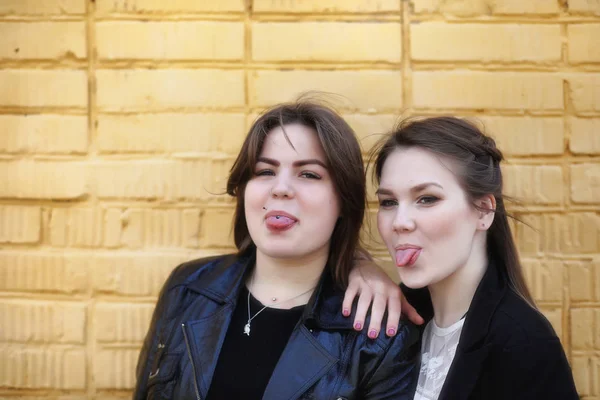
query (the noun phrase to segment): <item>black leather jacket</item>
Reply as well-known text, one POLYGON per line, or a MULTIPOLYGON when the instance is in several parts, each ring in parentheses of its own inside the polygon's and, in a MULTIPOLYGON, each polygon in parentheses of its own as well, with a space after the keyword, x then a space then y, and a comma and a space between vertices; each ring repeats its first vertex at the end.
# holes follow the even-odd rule
MULTIPOLYGON (((326 273, 323 277, 292 334, 274 371, 262 399, 269 400, 306 399, 412 399, 418 375, 419 337, 417 328, 403 321, 395 338, 388 338, 382 333, 378 339, 369 339, 364 332, 355 332, 352 328, 352 318, 342 317, 340 311, 344 293, 336 288, 326 273)), ((236 302, 246 274, 254 265, 254 257, 222 256, 188 262, 175 269, 162 289, 138 362, 134 399, 205 399, 236 302)))

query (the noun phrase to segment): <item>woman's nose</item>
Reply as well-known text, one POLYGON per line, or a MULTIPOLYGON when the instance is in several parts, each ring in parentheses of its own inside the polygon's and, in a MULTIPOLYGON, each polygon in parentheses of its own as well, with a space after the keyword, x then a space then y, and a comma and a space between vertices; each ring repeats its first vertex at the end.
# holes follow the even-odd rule
POLYGON ((290 178, 282 174, 277 177, 271 190, 271 195, 276 198, 289 198, 293 196, 294 192, 290 178))
POLYGON ((409 232, 415 229, 416 225, 413 217, 409 211, 399 207, 394 218, 393 229, 398 232, 409 232))

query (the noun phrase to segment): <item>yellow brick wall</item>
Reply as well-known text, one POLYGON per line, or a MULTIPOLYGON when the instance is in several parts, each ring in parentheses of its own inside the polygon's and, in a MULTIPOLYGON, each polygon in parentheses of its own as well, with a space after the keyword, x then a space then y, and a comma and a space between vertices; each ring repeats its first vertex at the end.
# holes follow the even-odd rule
POLYGON ((316 89, 340 94, 341 109, 368 147, 375 139, 369 135, 389 130, 397 115, 448 113, 478 117, 496 137, 510 160, 505 169, 508 192, 524 201, 514 211, 538 231, 517 224, 516 235, 534 295, 562 338, 583 399, 600 399, 600 0, 33 0, 0 0, 0 398, 112 399, 126 397, 132 388, 136 358, 158 291, 169 270, 183 260, 230 250, 231 201, 219 195, 230 164, 253 117, 262 107, 291 99, 301 91, 316 89))

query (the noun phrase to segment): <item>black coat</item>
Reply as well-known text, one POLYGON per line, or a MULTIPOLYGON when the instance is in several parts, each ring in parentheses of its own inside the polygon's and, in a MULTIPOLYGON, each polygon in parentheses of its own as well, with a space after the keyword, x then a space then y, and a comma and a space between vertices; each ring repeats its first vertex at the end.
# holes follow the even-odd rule
MULTIPOLYGON (((550 399, 565 400, 578 399, 571 370, 559 339, 547 319, 538 311, 531 307, 509 287, 504 272, 491 262, 476 291, 463 326, 458 347, 438 400, 519 400, 550 399)), ((428 322, 433 316, 433 310, 428 289, 411 290, 403 286, 403 291, 409 300, 428 322)))
MULTIPOLYGON (((266 388, 263 399, 272 400, 312 399, 316 400, 355 399, 412 399, 418 371, 419 343, 418 329, 414 325, 402 324, 396 337, 391 339, 382 334, 375 341, 352 329, 352 320, 341 315, 344 292, 336 289, 326 272, 306 307, 303 316, 291 335, 266 388)), ((134 399, 205 399, 208 392, 223 342, 242 286, 253 262, 253 258, 239 259, 233 255, 193 261, 176 268, 162 289, 138 362, 134 399)))

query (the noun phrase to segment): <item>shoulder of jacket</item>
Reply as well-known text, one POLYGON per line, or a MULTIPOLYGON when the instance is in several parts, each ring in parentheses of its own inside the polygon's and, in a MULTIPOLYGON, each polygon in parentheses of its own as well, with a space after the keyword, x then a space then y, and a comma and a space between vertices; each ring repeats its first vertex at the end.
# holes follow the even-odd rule
POLYGON ((550 341, 559 341, 558 336, 549 321, 539 310, 532 307, 528 303, 512 290, 509 289, 503 299, 498 306, 493 316, 488 337, 491 343, 504 349, 508 349, 512 347, 527 346, 544 346, 550 341))
POLYGON ((416 344, 420 343, 420 333, 418 327, 411 322, 403 319, 398 326, 398 332, 392 337, 387 336, 385 332, 380 332, 378 338, 374 341, 381 349, 389 351, 396 350, 398 354, 402 353, 416 344))
POLYGON ((178 286, 184 285, 194 279, 196 279, 205 273, 214 269, 223 263, 235 260, 237 256, 233 254, 228 254, 226 255, 221 255, 208 257, 187 261, 177 266, 171 273, 165 285, 165 290, 170 290, 178 286))

